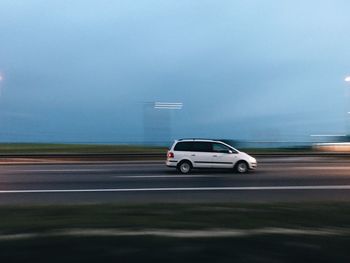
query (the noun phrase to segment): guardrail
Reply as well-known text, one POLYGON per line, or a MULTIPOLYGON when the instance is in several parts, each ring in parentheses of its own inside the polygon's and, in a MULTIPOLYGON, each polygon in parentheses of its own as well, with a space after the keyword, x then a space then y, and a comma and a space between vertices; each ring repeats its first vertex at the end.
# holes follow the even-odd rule
POLYGON ((162 153, 103 153, 99 154, 94 153, 80 154, 73 153, 65 154, 0 154, 0 159, 46 159, 73 160, 71 159, 78 160, 107 160, 105 161, 112 160, 153 160, 166 159, 166 152, 162 153))

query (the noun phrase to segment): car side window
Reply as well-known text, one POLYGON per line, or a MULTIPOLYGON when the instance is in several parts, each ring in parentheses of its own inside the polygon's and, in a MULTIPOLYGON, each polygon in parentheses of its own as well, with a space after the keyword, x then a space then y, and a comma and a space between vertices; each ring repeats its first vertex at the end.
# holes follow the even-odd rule
POLYGON ((230 153, 228 152, 232 151, 230 148, 222 144, 218 143, 213 143, 213 152, 226 153, 230 153))
POLYGON ((193 151, 193 142, 180 142, 176 144, 174 148, 175 151, 193 151))
POLYGON ((193 151, 198 152, 212 152, 212 147, 210 142, 195 142, 193 146, 194 146, 194 147, 193 151))

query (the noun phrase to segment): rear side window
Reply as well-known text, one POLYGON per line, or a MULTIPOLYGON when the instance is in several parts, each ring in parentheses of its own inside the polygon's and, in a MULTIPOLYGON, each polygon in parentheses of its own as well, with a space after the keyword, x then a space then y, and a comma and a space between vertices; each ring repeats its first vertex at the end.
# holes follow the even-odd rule
POLYGON ((196 142, 194 143, 194 147, 193 151, 200 152, 212 152, 212 144, 209 142, 196 142))
POLYGON ((195 143, 191 142, 179 142, 179 144, 178 142, 174 148, 175 151, 193 151, 193 144, 195 143))

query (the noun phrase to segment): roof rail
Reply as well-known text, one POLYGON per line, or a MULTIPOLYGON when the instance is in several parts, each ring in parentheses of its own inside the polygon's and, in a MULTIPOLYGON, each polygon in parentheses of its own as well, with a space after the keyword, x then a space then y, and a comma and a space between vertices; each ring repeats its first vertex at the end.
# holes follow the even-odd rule
POLYGON ((180 138, 182 139, 178 139, 178 141, 189 140, 194 140, 192 141, 199 140, 214 140, 216 139, 208 138, 180 138))

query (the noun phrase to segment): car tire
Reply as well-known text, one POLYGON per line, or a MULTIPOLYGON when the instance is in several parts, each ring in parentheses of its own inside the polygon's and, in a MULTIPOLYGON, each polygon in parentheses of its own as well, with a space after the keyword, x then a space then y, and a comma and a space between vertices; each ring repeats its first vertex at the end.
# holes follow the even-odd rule
POLYGON ((244 161, 239 161, 235 166, 235 172, 242 174, 247 173, 249 169, 248 163, 244 161))
POLYGON ((178 172, 180 172, 182 174, 187 174, 191 172, 192 168, 192 164, 188 161, 183 161, 179 163, 177 167, 178 172))

